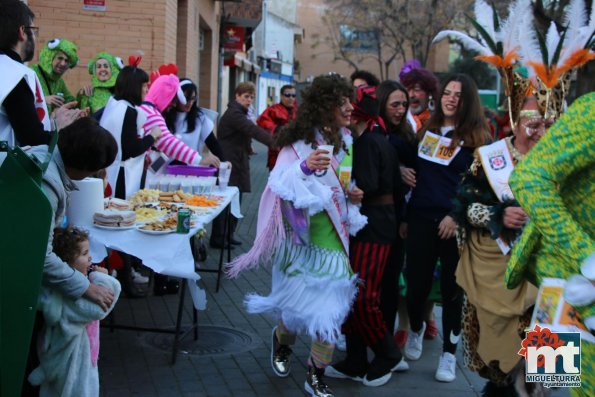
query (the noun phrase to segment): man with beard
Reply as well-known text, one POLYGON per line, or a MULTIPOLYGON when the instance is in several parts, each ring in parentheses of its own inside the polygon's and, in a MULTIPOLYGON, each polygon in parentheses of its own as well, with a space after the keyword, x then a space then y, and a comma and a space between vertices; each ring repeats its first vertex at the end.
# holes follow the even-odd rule
POLYGON ((400 82, 407 88, 410 102, 409 110, 415 116, 417 125, 416 131, 420 129, 422 126, 430 117, 434 107, 434 100, 437 96, 438 84, 438 80, 434 74, 428 70, 422 67, 418 60, 412 60, 406 62, 403 66, 399 74, 400 82))
POLYGON ((48 144, 51 137, 50 131, 65 127, 81 116, 81 111, 69 109, 76 103, 69 104, 59 109, 50 117, 40 83, 33 71, 22 63, 32 60, 34 54, 36 38, 39 28, 34 25, 34 15, 27 5, 19 0, 3 0, 0 4, 0 74, 2 78, 0 82, 0 140, 8 141, 10 145, 18 145, 22 146, 48 144))

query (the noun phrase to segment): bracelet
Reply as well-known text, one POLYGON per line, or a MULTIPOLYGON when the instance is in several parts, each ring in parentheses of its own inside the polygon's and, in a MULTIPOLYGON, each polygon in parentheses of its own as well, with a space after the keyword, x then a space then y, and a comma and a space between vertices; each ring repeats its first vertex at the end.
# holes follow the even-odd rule
POLYGON ((307 165, 307 161, 305 160, 303 160, 300 164, 300 168, 304 174, 308 176, 312 174, 314 171, 309 169, 307 165))

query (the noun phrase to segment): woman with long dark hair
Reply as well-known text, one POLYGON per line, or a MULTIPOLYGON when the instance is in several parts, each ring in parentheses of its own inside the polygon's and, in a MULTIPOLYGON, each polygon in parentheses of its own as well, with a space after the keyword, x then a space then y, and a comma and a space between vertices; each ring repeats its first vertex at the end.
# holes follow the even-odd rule
POLYGON ((282 148, 261 199, 256 239, 251 250, 233 262, 229 270, 230 276, 235 276, 244 269, 256 266, 260 263, 272 263, 272 292, 267 296, 249 295, 246 300, 248 313, 273 313, 279 321, 272 334, 271 364, 275 373, 282 378, 288 376, 290 371, 291 346, 295 341, 295 333, 305 332, 313 339, 304 389, 312 396, 332 397, 333 393, 323 380, 324 368, 330 363, 334 346, 342 325, 348 314, 357 289, 356 280, 349 263, 349 234, 355 234, 366 222, 352 202, 360 202, 363 194, 358 188, 350 189, 350 175, 340 182, 340 174, 351 168, 351 135, 347 127, 351 120, 353 87, 344 79, 337 75, 318 76, 303 94, 304 102, 298 110, 297 117, 281 131, 277 139, 277 146, 282 148))
POLYGON ((405 356, 411 360, 418 360, 422 353, 423 336, 426 326, 424 320, 424 306, 431 289, 434 270, 438 259, 441 263, 442 323, 444 339, 443 350, 435 376, 438 381, 451 382, 456 378, 456 359, 454 355, 461 331, 462 290, 456 285, 455 272, 459 257, 455 235, 457 226, 454 218, 452 201, 464 173, 472 163, 474 149, 487 143, 491 139, 479 99, 476 85, 470 77, 462 74, 455 74, 446 79, 441 90, 437 108, 426 126, 417 133, 418 151, 415 187, 408 205, 407 258, 407 305, 411 329, 404 349, 405 356))

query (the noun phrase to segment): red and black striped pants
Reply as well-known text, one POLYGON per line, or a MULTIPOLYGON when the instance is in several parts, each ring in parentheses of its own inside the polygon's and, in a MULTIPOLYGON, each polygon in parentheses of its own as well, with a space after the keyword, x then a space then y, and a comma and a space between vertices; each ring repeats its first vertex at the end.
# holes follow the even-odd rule
POLYGON ((354 333, 362 337, 368 346, 373 346, 387 333, 387 327, 380 309, 380 295, 383 276, 392 245, 357 241, 352 239, 350 243, 350 263, 353 271, 358 274, 360 282, 356 299, 344 327, 344 332, 348 334, 354 333))

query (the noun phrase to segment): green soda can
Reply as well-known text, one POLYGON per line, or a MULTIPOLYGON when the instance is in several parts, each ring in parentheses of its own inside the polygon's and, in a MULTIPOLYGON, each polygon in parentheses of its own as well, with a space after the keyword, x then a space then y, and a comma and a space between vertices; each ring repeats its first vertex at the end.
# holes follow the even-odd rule
POLYGON ((177 229, 176 232, 181 234, 185 234, 189 233, 190 229, 190 222, 191 214, 190 209, 186 208, 180 208, 178 211, 177 229))

